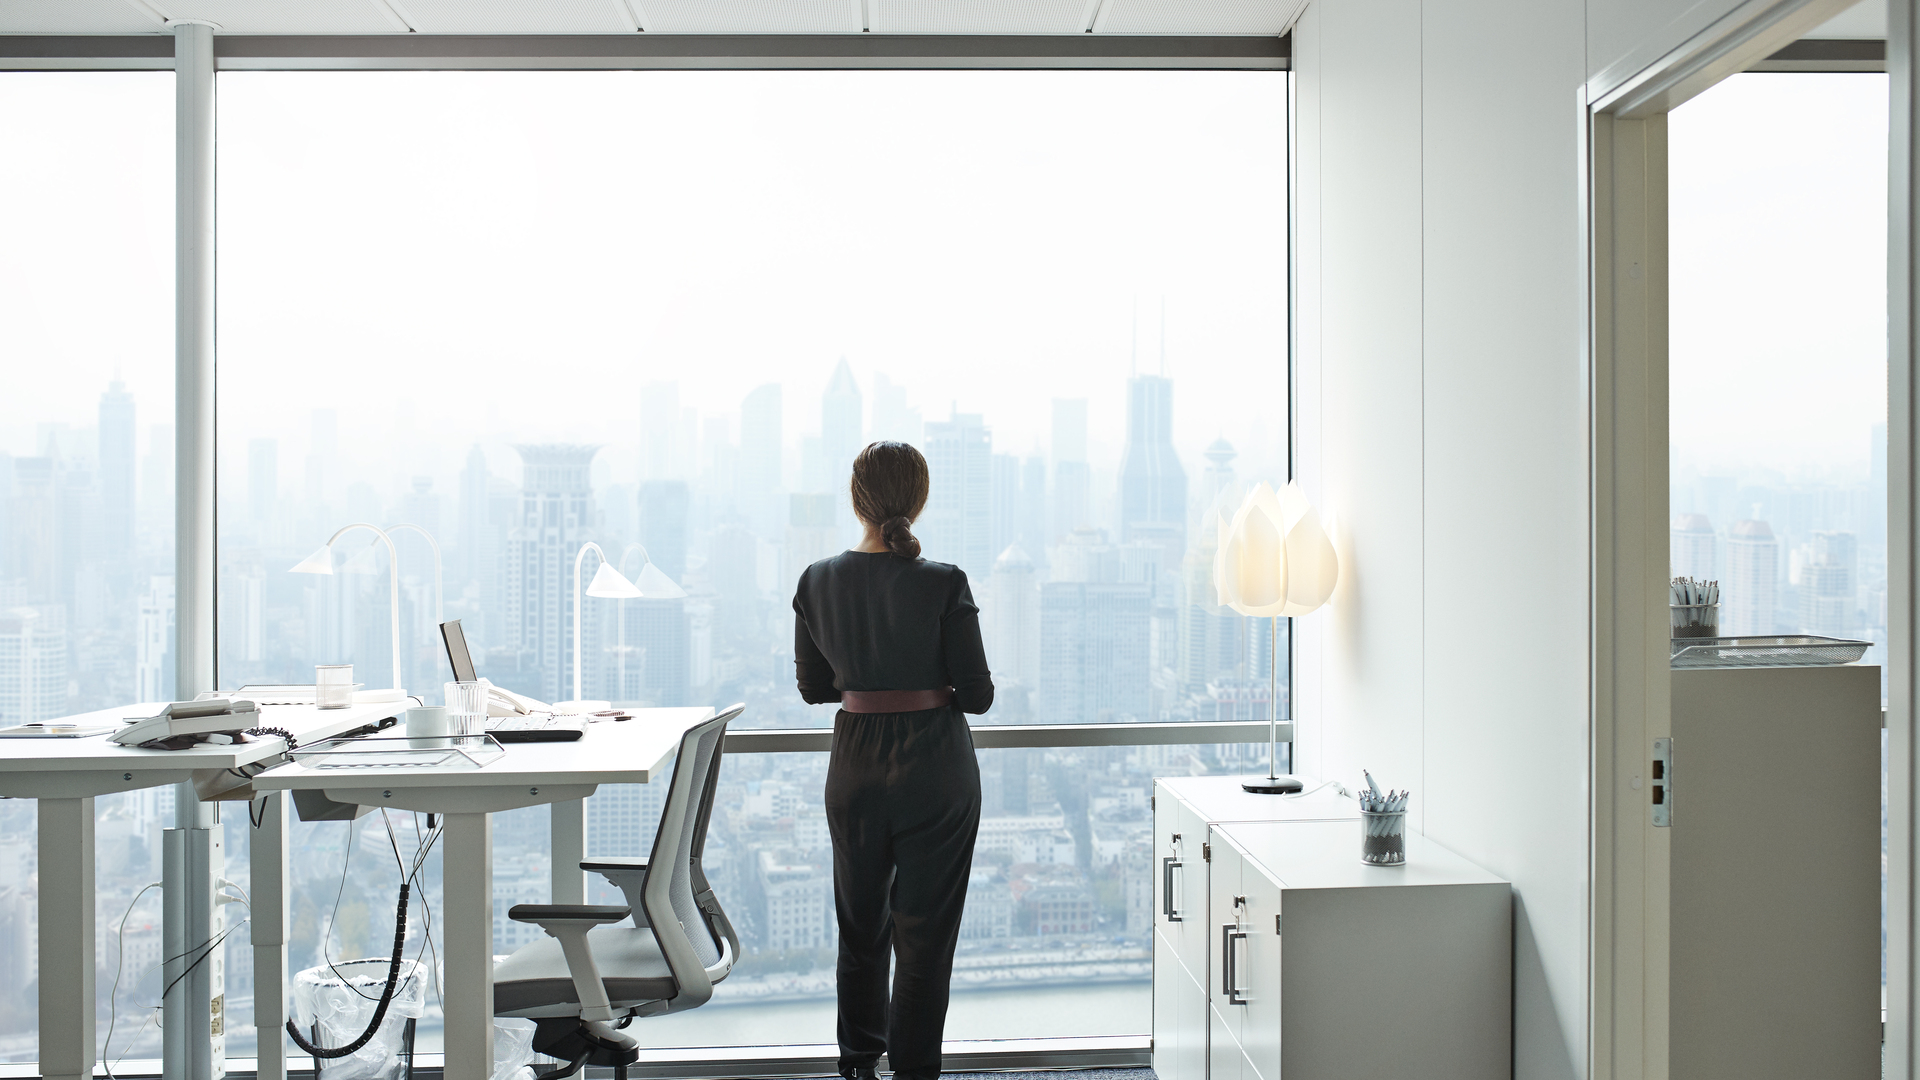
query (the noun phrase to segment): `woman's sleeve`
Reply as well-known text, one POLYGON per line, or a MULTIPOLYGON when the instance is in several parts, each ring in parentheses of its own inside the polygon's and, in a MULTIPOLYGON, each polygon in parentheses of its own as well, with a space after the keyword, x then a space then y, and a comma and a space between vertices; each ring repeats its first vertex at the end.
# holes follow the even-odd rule
POLYGON ((990 709, 994 698, 994 686, 985 655, 979 624, 978 613, 964 571, 955 568, 957 582, 943 620, 943 641, 947 671, 955 693, 956 702, 965 714, 984 714, 990 709))
POLYGON ((801 604, 805 579, 804 573, 793 602, 795 634, 794 649, 797 685, 802 699, 811 705, 841 701, 841 692, 834 685, 834 671, 815 641, 808 626, 806 614, 801 604))

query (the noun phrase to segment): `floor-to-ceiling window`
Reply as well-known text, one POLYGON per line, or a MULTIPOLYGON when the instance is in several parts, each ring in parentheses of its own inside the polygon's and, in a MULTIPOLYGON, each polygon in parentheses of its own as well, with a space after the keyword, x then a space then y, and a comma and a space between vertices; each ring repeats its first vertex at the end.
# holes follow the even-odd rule
MULTIPOLYGON (((853 541, 846 468, 866 440, 905 439, 929 457, 934 495, 917 528, 929 558, 959 563, 971 580, 1001 694, 983 725, 1264 719, 1270 704, 1267 627, 1211 604, 1212 511, 1286 472, 1286 75, 1273 72, 1004 72, 225 73, 219 77, 220 683, 311 682, 315 663, 353 662, 359 683, 391 686, 386 554, 365 531, 342 538, 332 577, 288 572, 343 524, 417 524, 438 538, 441 566, 415 531, 399 531, 401 685, 434 701, 447 677, 434 613, 462 620, 483 676, 542 701, 583 697, 655 705, 747 703, 740 727, 825 727, 833 710, 802 705, 792 685, 792 586, 801 568, 853 541), (586 600, 573 638, 573 556, 591 540, 631 577, 650 561, 687 591, 684 600, 586 600)), ((949 1033, 954 1038, 1147 1032, 1152 776, 1265 768, 1260 744, 982 750, 985 811, 949 1033)), ((707 1009, 649 1024, 652 1045, 830 1041, 834 929, 821 797, 825 754, 740 754, 725 764, 707 864, 748 953, 707 1009)), ((395 874, 380 817, 365 818, 348 867, 346 823, 298 824, 291 953, 295 967, 380 951, 395 874)), ((501 814, 496 833, 496 908, 548 895, 546 811, 501 814)), ((588 804, 590 853, 644 854, 659 793, 606 788, 588 804)), ((248 1054, 247 1000, 229 976, 229 1054, 248 1054)), ((495 948, 511 949, 529 929, 500 919, 495 948)), ((438 1010, 430 1000, 422 1048, 436 1047, 438 1010)))
MULTIPOLYGON (((174 696, 170 641, 173 628, 173 79, 171 73, 0 73, 0 275, 0 722, 4 726, 174 696)), ((157 1044, 160 894, 142 888, 159 877, 158 828, 171 822, 170 790, 99 798, 96 924, 102 932, 97 977, 103 1042, 113 1019, 113 1051, 157 1044)), ((34 801, 0 800, 0 1062, 36 1058, 36 853, 34 801)))
MULTIPOLYGON (((1885 665, 1887 636, 1887 77, 1880 74, 1752 73, 1732 77, 1670 114, 1671 359, 1672 573, 1721 582, 1721 633, 1729 635, 1806 634, 1871 641, 1865 662, 1885 665)), ((1883 760, 1882 881, 1885 831, 1883 760)))

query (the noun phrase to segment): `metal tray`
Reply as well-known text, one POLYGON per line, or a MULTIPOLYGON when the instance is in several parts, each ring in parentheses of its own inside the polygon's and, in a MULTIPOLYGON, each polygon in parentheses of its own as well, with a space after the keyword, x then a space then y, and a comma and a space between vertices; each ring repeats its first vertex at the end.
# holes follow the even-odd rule
POLYGON ((1676 668, 1708 668, 1842 665, 1858 661, 1871 646, 1872 642, 1805 635, 1758 637, 1682 638, 1672 639, 1671 667, 1676 668))
POLYGON ((309 769, 441 769, 454 770, 482 768, 503 756, 506 750, 490 734, 459 736, 435 736, 375 735, 340 737, 303 745, 288 754, 291 759, 309 769))

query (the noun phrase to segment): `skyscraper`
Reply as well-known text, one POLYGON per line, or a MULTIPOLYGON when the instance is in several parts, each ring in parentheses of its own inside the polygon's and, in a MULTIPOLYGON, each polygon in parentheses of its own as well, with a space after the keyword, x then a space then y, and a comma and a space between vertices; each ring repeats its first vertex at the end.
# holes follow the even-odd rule
POLYGON ((1054 399, 1052 405, 1053 515, 1046 542, 1050 545, 1079 527, 1092 525, 1091 478, 1087 441, 1087 403, 1085 399, 1054 399))
POLYGON ((1022 503, 1022 473, 1018 457, 1010 454, 994 453, 990 460, 989 507, 989 550, 996 553, 996 558, 1019 539, 1020 512, 1022 503))
POLYGON ((1150 587, 1140 583, 1050 582, 1041 587, 1040 615, 1041 629, 1038 718, 1049 723, 1091 723, 1150 720, 1150 587))
POLYGON ((1184 551, 1186 512, 1186 475, 1171 442, 1172 381, 1164 376, 1140 375, 1128 380, 1127 434, 1120 471, 1120 489, 1122 541, 1132 540, 1146 527, 1158 537, 1166 534, 1166 526, 1172 526, 1173 541, 1180 549, 1173 554, 1176 561, 1184 551))
POLYGON ((1722 579, 1722 596, 1720 628, 1722 636, 1770 635, 1776 632, 1776 607, 1778 594, 1779 548, 1768 521, 1743 520, 1733 526, 1727 539, 1727 567, 1722 579))
MULTIPOLYGON (((647 481, 641 485, 637 496, 639 516, 639 538, 652 562, 676 582, 681 581, 686 569, 691 492, 685 481, 647 481)), ((610 553, 618 562, 619 555, 610 553)))
POLYGON ((1716 538, 1709 518, 1702 514, 1681 514, 1674 518, 1670 535, 1671 575, 1690 577, 1704 581, 1717 579, 1717 561, 1715 557, 1716 538))
POLYGON ((271 520, 278 489, 278 441, 272 438, 255 438, 248 442, 248 495, 249 513, 255 523, 263 525, 271 520))
POLYGON ((1801 567, 1797 584, 1798 622, 1801 633, 1840 638, 1852 637, 1856 630, 1859 607, 1856 588, 1858 559, 1858 539, 1850 532, 1820 531, 1815 533, 1810 548, 1811 559, 1801 567))
POLYGON ((740 447, 736 473, 741 509, 762 536, 776 539, 784 522, 784 504, 777 497, 784 489, 783 473, 785 454, 783 435, 782 391, 779 384, 762 384, 747 394, 741 406, 740 447))
POLYGON ((0 610, 0 723, 17 724, 58 718, 67 714, 68 662, 64 616, 61 608, 24 606, 0 610))
POLYGON ((873 392, 871 436, 874 440, 891 440, 904 442, 919 446, 924 436, 924 427, 920 409, 908 407, 905 388, 890 382, 884 374, 874 373, 873 378, 873 392))
POLYGON ((1040 659, 1040 594, 1035 565, 1018 543, 1008 546, 997 558, 983 595, 984 639, 990 669, 999 685, 1016 684, 1031 690, 1038 686, 1040 659))
POLYGON ((863 446, 863 400, 861 392, 846 360, 843 356, 838 362, 822 399, 821 436, 827 486, 820 490, 834 491, 839 490, 850 471, 853 460, 863 446))
POLYGON ((677 382, 648 382, 640 392, 640 434, 641 438, 640 477, 643 481, 673 478, 675 461, 674 449, 681 419, 677 382))
POLYGON ((974 580, 984 580, 991 569, 991 435, 979 415, 954 412, 949 420, 926 423, 926 449, 931 489, 919 529, 925 558, 955 563, 974 580))
MULTIPOLYGON (((574 557, 593 529, 589 468, 598 446, 545 444, 514 446, 524 465, 519 517, 507 540, 505 603, 508 645, 520 654, 521 670, 533 672, 537 685, 517 688, 549 701, 571 697, 573 588, 572 575, 574 557)), ((598 604, 582 608, 582 633, 587 642, 596 642, 598 604)), ((596 685, 598 648, 585 651, 583 673, 596 685)))
POLYGON ((136 485, 135 408, 133 396, 125 390, 123 382, 115 380, 101 398, 98 411, 99 485, 101 504, 102 561, 119 572, 130 565, 134 548, 136 485))

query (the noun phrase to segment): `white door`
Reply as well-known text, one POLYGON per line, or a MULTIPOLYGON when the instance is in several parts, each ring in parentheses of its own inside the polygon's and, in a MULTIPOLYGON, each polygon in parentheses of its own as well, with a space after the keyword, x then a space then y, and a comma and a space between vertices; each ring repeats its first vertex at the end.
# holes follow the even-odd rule
POLYGON ((1241 1067, 1242 1053, 1237 1043, 1228 1029, 1219 1006, 1209 1009, 1211 1047, 1209 1057, 1209 1072, 1207 1080, 1244 1080, 1241 1067))
POLYGON ((1232 968, 1245 951, 1239 912, 1243 875, 1251 872, 1237 851, 1215 831, 1209 831, 1210 860, 1208 864, 1209 898, 1207 923, 1209 958, 1208 992, 1220 1019, 1236 1041, 1240 1039, 1244 1007, 1234 1004, 1239 996, 1230 992, 1229 980, 1242 977, 1232 968))
POLYGON ((1282 889, 1259 865, 1245 861, 1239 890, 1246 898, 1242 925, 1245 936, 1237 963, 1237 982, 1244 1005, 1239 1007, 1241 1022, 1237 1033, 1252 1072, 1242 1080, 1280 1080, 1281 1045, 1281 1009, 1282 889))
POLYGON ((1204 989, 1184 966, 1176 965, 1178 989, 1174 992, 1177 1030, 1175 1052, 1177 1063, 1176 1071, 1181 1080, 1207 1080, 1208 1054, 1208 1003, 1204 989))
POLYGON ((1163 865, 1163 877, 1172 876, 1174 915, 1169 921, 1174 925, 1169 936, 1187 969, 1205 986, 1210 975, 1208 960, 1208 866, 1204 854, 1209 831, 1205 822, 1189 805, 1175 800, 1174 825, 1167 851, 1174 861, 1163 865))

